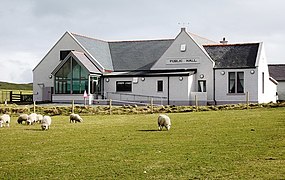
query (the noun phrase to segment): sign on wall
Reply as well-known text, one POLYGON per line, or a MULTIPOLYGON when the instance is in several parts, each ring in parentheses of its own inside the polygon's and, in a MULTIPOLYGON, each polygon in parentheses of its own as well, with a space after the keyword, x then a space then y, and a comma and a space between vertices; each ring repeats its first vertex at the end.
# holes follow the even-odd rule
POLYGON ((166 64, 170 65, 173 64, 177 64, 175 65, 180 64, 185 64, 198 63, 199 58, 170 58, 166 60, 166 64))

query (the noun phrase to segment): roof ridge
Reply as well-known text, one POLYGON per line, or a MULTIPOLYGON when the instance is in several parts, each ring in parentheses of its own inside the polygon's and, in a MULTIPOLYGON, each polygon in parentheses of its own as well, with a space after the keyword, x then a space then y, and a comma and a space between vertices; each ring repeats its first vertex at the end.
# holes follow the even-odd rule
POLYGON ((139 40, 120 40, 108 41, 108 43, 113 43, 128 42, 142 42, 157 41, 164 41, 175 40, 173 39, 169 39, 171 38, 167 39, 153 39, 139 40))
POLYGON ((285 64, 268 64, 268 66, 285 66, 285 64))
POLYGON ((253 42, 251 43, 238 43, 224 44, 214 44, 202 45, 205 46, 236 46, 249 45, 253 45, 260 44, 260 42, 253 42))
POLYGON ((73 32, 70 34, 75 35, 86 38, 99 41, 106 42, 107 44, 107 41, 95 38, 88 36, 80 34, 74 33, 73 32))
POLYGON ((209 41, 213 41, 211 42, 218 43, 214 41, 209 39, 196 34, 191 32, 187 32, 191 35, 193 35, 206 40, 209 41))

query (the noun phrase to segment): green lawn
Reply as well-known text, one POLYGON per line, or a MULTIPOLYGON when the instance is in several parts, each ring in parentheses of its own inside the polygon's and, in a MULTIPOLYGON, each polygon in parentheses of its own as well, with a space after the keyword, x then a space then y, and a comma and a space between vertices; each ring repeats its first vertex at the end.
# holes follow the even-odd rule
POLYGON ((40 131, 40 124, 29 126, 16 124, 16 117, 12 118, 11 128, 0 128, 1 141, 0 148, 0 178, 7 179, 207 179, 285 179, 285 108, 261 109, 251 110, 217 111, 168 114, 173 123, 170 131, 157 131, 157 114, 137 115, 111 115, 83 116, 84 123, 70 124, 67 116, 60 116, 52 117, 53 122, 50 131, 40 131))

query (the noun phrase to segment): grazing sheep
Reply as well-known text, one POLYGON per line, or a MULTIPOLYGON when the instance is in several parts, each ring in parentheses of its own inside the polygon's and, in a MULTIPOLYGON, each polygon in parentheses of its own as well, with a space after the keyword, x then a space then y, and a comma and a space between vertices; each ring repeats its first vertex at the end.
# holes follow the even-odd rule
POLYGON ((31 113, 28 117, 27 121, 26 122, 27 125, 31 125, 35 123, 37 120, 37 114, 35 113, 31 113))
POLYGON ((50 116, 44 116, 42 122, 41 126, 42 130, 48 130, 50 127, 52 121, 50 116))
POLYGON ((27 121, 29 116, 26 114, 21 114, 18 118, 17 122, 19 123, 17 124, 22 124, 22 122, 26 122, 27 121))
POLYGON ((6 114, 2 114, 4 115, 0 116, 0 127, 6 126, 5 125, 5 123, 7 127, 9 127, 10 121, 10 115, 6 114))
POLYGON ((158 130, 162 130, 163 126, 164 127, 168 130, 170 130, 171 124, 170 118, 166 115, 159 115, 158 120, 158 130))
POLYGON ((38 123, 42 123, 43 117, 41 114, 37 114, 36 119, 37 124, 38 123))
POLYGON ((71 115, 70 113, 70 123, 73 123, 71 122, 75 123, 79 122, 83 122, 83 119, 77 114, 72 113, 71 115))

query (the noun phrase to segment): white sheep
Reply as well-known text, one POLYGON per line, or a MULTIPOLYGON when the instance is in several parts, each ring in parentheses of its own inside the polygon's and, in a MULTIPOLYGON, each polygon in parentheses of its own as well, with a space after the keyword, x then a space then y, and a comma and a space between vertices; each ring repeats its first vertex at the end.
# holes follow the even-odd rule
POLYGON ((42 122, 41 126, 42 130, 48 130, 50 127, 52 121, 50 116, 44 116, 42 122))
POLYGON ((19 116, 17 122, 20 124, 22 124, 23 120, 25 123, 27 121, 29 116, 27 115, 29 114, 22 114, 20 115, 19 116))
POLYGON ((158 130, 162 130, 163 126, 164 127, 168 130, 170 130, 171 124, 170 118, 166 115, 162 114, 163 115, 159 115, 158 120, 158 130))
POLYGON ((0 116, 0 127, 6 126, 5 125, 5 123, 8 128, 10 124, 10 115, 6 114, 2 114, 4 115, 0 116))
POLYGON ((43 119, 43 115, 39 114, 37 114, 36 118, 36 122, 39 123, 41 123, 43 119))
POLYGON ((71 115, 70 113, 70 123, 75 122, 73 123, 79 122, 83 122, 83 119, 77 114, 72 113, 71 115))
POLYGON ((26 122, 27 125, 31 125, 35 123, 37 120, 37 114, 35 113, 31 113, 28 117, 27 121, 26 122))

